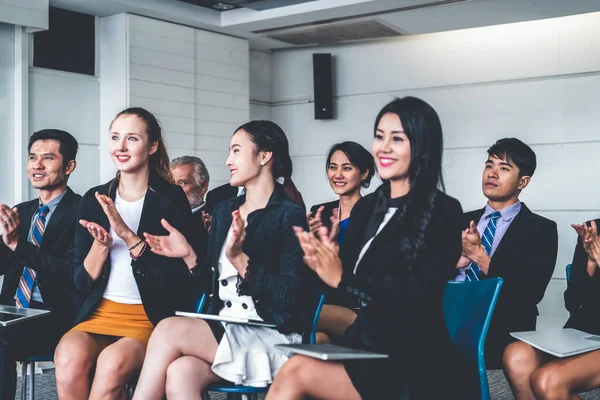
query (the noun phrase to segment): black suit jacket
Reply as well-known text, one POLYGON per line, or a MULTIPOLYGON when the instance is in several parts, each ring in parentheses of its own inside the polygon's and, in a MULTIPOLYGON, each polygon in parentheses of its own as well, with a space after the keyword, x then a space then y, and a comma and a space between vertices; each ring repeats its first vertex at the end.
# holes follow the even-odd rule
POLYGON ((207 213, 212 215, 213 211, 215 207, 218 203, 223 202, 236 197, 238 192, 238 188, 230 185, 229 183, 226 184, 213 189, 207 193, 205 203, 203 210, 207 213))
MULTIPOLYGON (((240 277, 237 289, 239 294, 252 296, 257 312, 263 320, 274 323, 281 332, 305 332, 309 328, 314 311, 311 302, 315 297, 313 290, 316 277, 304 263, 302 251, 292 226, 299 226, 308 229, 306 215, 301 207, 287 199, 281 186, 278 183, 265 208, 257 210, 248 215, 245 239, 242 248, 249 258, 248 270, 245 277, 240 277)), ((245 200, 245 195, 221 203, 215 208, 213 218, 206 261, 196 274, 197 287, 211 296, 210 312, 217 315, 222 308, 223 304, 219 297, 219 289, 222 284, 219 280, 218 261, 232 222, 232 214, 245 200)))
POLYGON ((330 217, 333 216, 333 210, 339 207, 339 199, 331 202, 314 205, 310 210, 312 216, 314 217, 319 207, 324 206, 324 210, 321 214, 321 221, 322 225, 330 229, 332 225, 330 217))
POLYGON ((192 214, 190 222, 191 224, 192 233, 197 244, 194 250, 196 251, 198 259, 202 260, 205 258, 207 249, 209 236, 207 231, 206 231, 202 215, 202 211, 206 211, 203 206, 201 209, 192 214))
MULTIPOLYGON (((140 293, 144 309, 150 321, 155 325, 163 318, 173 315, 176 310, 193 309, 192 296, 189 292, 189 271, 182 259, 172 259, 154 254, 149 249, 136 260, 131 259, 131 268, 140 293)), ((191 212, 188 200, 180 186, 170 184, 159 178, 151 176, 143 207, 137 235, 142 239, 144 232, 156 235, 164 235, 168 234, 159 221, 163 218, 180 231, 193 246, 197 245, 191 225, 191 212)), ((101 276, 93 282, 83 264, 94 240, 86 229, 78 224, 75 238, 74 277, 75 286, 80 294, 85 297, 83 304, 75 320, 76 324, 89 318, 101 300, 108 281, 111 267, 110 254, 104 264, 101 276)), ((103 185, 90 189, 82 198, 78 212, 78 218, 97 223, 109 232, 110 224, 94 194, 96 192, 110 196, 114 201, 118 184, 115 179, 103 185)))
MULTIPOLYGON (((578 237, 577 243, 574 254, 567 288, 564 294, 565 305, 571 316, 564 327, 573 328, 594 334, 600 334, 600 319, 598 316, 600 309, 600 274, 597 270, 592 277, 587 273, 587 264, 588 256, 583 247, 582 239, 578 237)), ((595 219, 597 226, 600 226, 600 219, 595 219)))
POLYGON ((27 241, 33 215, 39 207, 39 199, 32 200, 17 205, 20 219, 19 241, 14 253, 0 241, 0 274, 4 275, 0 299, 0 303, 14 306, 14 299, 24 265, 36 271, 36 282, 39 288, 46 307, 52 311, 53 320, 66 328, 72 324, 77 308, 77 301, 72 281, 73 273, 74 236, 77 223, 76 212, 81 197, 68 188, 65 195, 56 208, 44 232, 42 244, 40 248, 27 241))
POLYGON ((461 251, 460 219, 463 212, 458 201, 441 192, 437 193, 430 221, 423 237, 425 248, 410 265, 406 258, 411 251, 410 241, 416 236, 415 231, 397 212, 375 238, 359 263, 356 275, 352 273, 361 250, 367 225, 376 204, 378 193, 387 184, 383 184, 377 192, 363 197, 353 208, 340 253, 343 267, 343 276, 337 290, 354 295, 356 305, 361 306, 357 320, 346 331, 345 344, 351 347, 389 354, 390 358, 384 361, 360 360, 347 369, 354 384, 364 398, 386 398, 391 393, 399 393, 403 384, 409 386, 411 399, 465 398, 452 393, 454 389, 462 389, 456 373, 458 369, 455 349, 445 326, 442 304, 442 298, 446 282, 453 277, 461 251))
MULTIPOLYGON (((485 354, 489 369, 501 367, 502 350, 514 340, 509 334, 510 332, 535 330, 538 312, 537 305, 542 299, 555 267, 557 254, 558 240, 557 226, 555 222, 533 213, 522 202, 521 210, 513 220, 493 254, 486 278, 502 277, 504 282, 487 335, 485 354)), ((462 226, 465 230, 471 221, 478 222, 485 210, 485 208, 463 214, 462 226)))

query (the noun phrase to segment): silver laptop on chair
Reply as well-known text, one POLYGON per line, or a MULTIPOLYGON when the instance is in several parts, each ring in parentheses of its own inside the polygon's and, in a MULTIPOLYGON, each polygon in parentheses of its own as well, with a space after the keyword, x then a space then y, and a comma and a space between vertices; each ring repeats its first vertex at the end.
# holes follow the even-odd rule
POLYGON ((24 321, 50 314, 50 311, 46 310, 26 308, 19 308, 14 306, 2 305, 0 303, 0 327, 4 327, 24 321))
POLYGON ((289 345, 285 344, 278 344, 277 347, 284 349, 292 353, 303 355, 323 360, 340 360, 363 359, 371 359, 388 358, 389 356, 385 354, 371 352, 339 346, 331 344, 293 344, 289 345))

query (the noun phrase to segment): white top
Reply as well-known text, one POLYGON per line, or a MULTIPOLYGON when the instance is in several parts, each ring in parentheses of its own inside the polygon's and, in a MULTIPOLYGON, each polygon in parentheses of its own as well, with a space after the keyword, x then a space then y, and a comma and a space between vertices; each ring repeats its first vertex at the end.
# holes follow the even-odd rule
POLYGON ((231 227, 228 232, 227 237, 221 251, 218 264, 218 270, 220 274, 219 279, 219 298, 223 301, 224 305, 223 309, 219 312, 219 315, 253 319, 262 321, 255 308, 253 297, 245 295, 238 295, 237 290, 238 278, 239 274, 237 270, 226 256, 226 244, 230 241, 232 234, 231 227))
MULTIPOLYGON (((104 292, 103 297, 111 301, 128 304, 142 304, 141 297, 132 271, 130 252, 126 243, 116 235, 111 226, 110 231, 112 239, 110 250, 111 270, 109 275, 107 287, 104 292)), ((116 208, 126 225, 134 232, 138 230, 145 198, 133 202, 129 202, 122 199, 117 190, 115 204, 116 208)))
POLYGON ((357 269, 360 262, 365 254, 369 248, 372 242, 375 238, 391 219, 398 209, 394 207, 390 207, 387 211, 382 222, 378 228, 374 236, 366 242, 358 256, 354 269, 353 273, 356 274, 357 269))

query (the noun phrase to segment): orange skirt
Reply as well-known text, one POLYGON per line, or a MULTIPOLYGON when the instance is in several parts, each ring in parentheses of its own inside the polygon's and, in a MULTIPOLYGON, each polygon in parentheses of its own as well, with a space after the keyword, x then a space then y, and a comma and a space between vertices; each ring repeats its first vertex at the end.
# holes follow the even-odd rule
POLYGON ((118 337, 130 337, 140 341, 146 346, 154 327, 148 318, 142 304, 127 304, 114 302, 107 299, 103 298, 91 317, 87 320, 80 323, 71 329, 71 331, 81 331, 90 333, 118 337))

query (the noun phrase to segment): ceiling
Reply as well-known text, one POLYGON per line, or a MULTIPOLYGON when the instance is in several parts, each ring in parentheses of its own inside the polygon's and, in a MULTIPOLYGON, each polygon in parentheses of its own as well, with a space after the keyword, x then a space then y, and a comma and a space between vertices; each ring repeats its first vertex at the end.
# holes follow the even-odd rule
MULTIPOLYGON (((328 24, 344 23, 348 33, 347 24, 356 18, 362 25, 365 19, 371 20, 403 35, 413 35, 565 16, 600 11, 600 0, 361 0, 148 0, 51 0, 49 5, 100 16, 105 16, 127 12, 249 39, 252 48, 265 50, 292 47, 289 43, 274 39, 288 37, 288 31, 308 30, 328 24), (231 3, 235 9, 222 11, 212 8, 215 3, 231 3), (279 36, 272 34, 282 28, 286 28, 279 36)), ((356 35, 363 38, 368 35, 356 35)))

